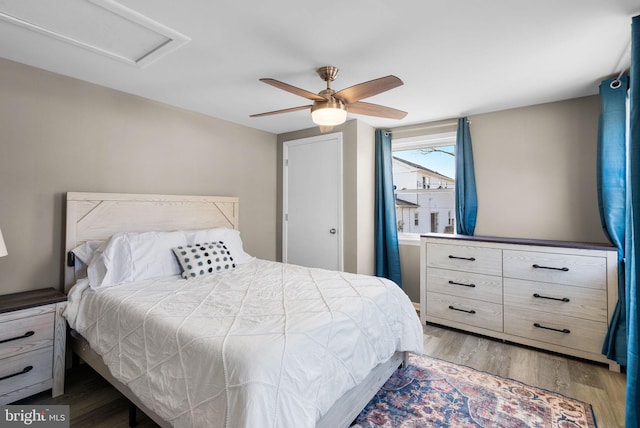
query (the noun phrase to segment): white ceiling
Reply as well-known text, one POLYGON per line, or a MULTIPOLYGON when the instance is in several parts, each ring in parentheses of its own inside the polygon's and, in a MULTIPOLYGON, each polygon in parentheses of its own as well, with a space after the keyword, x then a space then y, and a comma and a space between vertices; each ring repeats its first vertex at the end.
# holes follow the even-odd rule
MULTIPOLYGON (((630 19, 640 13, 640 0, 329 0, 313 2, 306 0, 119 0, 121 4, 191 39, 188 43, 142 68, 0 20, 0 56, 4 58, 276 134, 314 126, 307 111, 250 119, 251 114, 310 104, 308 100, 257 81, 267 76, 316 93, 325 87, 314 69, 324 65, 337 65, 341 71, 333 86, 336 90, 393 73, 405 82, 403 86, 365 100, 410 112, 402 121, 351 115, 377 127, 392 127, 597 94, 599 81, 615 75, 629 66, 630 19)), ((85 21, 82 13, 72 13, 65 24, 74 27, 85 21)), ((18 0, 36 11, 51 0, 18 0)), ((7 11, 17 0, 0 0, 0 12, 7 11)))

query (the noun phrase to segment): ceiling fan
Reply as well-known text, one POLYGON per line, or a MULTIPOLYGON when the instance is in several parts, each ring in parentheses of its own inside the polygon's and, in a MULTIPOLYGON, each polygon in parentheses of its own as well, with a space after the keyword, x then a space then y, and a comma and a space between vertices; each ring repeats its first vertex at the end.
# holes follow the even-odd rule
POLYGON ((258 117, 304 110, 310 108, 313 122, 320 126, 322 132, 330 130, 335 126, 344 123, 348 112, 359 114, 386 118, 401 119, 406 116, 407 112, 376 104, 362 102, 361 100, 381 93, 404 84, 400 79, 392 75, 357 84, 337 92, 331 88, 330 84, 337 76, 339 71, 337 67, 331 66, 325 66, 317 69, 317 73, 326 83, 326 88, 317 94, 285 83, 271 78, 262 78, 258 80, 275 87, 311 100, 313 104, 251 115, 250 117, 258 117))

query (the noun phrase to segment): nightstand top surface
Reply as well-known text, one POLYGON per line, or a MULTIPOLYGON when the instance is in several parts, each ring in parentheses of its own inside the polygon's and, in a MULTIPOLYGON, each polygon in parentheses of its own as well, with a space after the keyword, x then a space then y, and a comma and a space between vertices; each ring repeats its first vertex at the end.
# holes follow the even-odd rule
POLYGON ((25 309, 38 306, 62 302, 67 300, 67 296, 61 292, 53 288, 45 288, 41 289, 2 295, 0 295, 0 313, 8 312, 25 309))

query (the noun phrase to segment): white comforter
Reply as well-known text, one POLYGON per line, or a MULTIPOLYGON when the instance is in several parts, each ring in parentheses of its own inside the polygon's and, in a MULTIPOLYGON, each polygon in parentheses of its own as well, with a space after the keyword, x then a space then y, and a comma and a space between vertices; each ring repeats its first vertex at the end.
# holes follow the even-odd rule
POLYGON ((72 290, 65 315, 71 326, 85 337, 96 352, 102 355, 113 376, 128 386, 146 405, 177 427, 313 427, 339 396, 362 380, 374 366, 387 360, 396 350, 422 352, 422 329, 411 302, 396 284, 381 278, 315 269, 260 260, 255 260, 227 273, 189 280, 173 277, 127 284, 94 291, 81 281, 72 290))

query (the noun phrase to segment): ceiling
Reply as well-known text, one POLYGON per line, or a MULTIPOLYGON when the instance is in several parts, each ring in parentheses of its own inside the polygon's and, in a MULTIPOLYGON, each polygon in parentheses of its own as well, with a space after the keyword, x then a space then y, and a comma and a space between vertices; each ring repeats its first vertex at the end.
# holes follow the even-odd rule
POLYGON ((312 2, 305 0, 181 0, 55 0, 0 0, 0 12, 26 14, 26 21, 56 16, 56 32, 81 32, 83 23, 89 36, 100 34, 110 43, 133 47, 146 43, 145 35, 135 41, 135 31, 113 26, 92 15, 83 4, 127 10, 140 22, 153 22, 153 28, 169 31, 159 38, 184 35, 186 43, 161 47, 164 55, 144 63, 127 62, 6 20, 0 20, 0 57, 272 133, 280 133, 314 127, 308 110, 251 119, 251 114, 310 104, 308 100, 260 82, 260 77, 270 77, 316 93, 325 88, 314 69, 331 64, 341 68, 333 87, 337 90, 386 75, 396 75, 405 85, 364 100, 409 112, 401 121, 351 115, 375 127, 392 127, 475 114, 596 94, 601 79, 614 76, 629 66, 630 19, 640 13, 640 0, 329 0, 312 2), (57 9, 45 10, 43 6, 54 2, 57 9))

